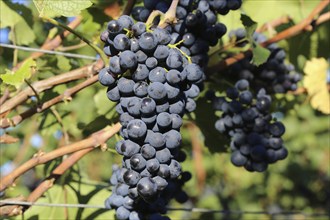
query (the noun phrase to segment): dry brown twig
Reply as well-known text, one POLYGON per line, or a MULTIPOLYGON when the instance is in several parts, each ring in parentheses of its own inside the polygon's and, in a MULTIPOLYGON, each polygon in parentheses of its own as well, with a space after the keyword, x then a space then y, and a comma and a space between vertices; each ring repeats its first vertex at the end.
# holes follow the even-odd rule
POLYGON ((270 28, 274 29, 275 28, 283 24, 287 24, 288 22, 292 21, 292 18, 288 15, 284 15, 286 16, 282 16, 269 22, 264 23, 261 27, 255 31, 260 33, 265 31, 269 29, 270 28))
MULTIPOLYGON (((61 84, 64 84, 76 80, 84 78, 90 77, 97 73, 97 71, 103 67, 103 63, 100 59, 98 61, 83 67, 58 75, 42 80, 32 83, 32 86, 37 93, 40 93, 61 84)), ((2 104, 0 110, 0 115, 4 114, 4 113, 13 109, 30 98, 30 97, 35 95, 35 92, 30 88, 32 87, 27 87, 16 95, 2 104)))
MULTIPOLYGON (((43 112, 45 110, 58 103, 63 102, 69 100, 71 100, 72 96, 74 95, 83 89, 93 84, 98 81, 98 76, 96 75, 73 87, 69 89, 68 89, 62 94, 46 102, 39 105, 11 118, 6 118, 0 119, 0 126, 1 128, 5 128, 13 126, 15 126, 20 123, 27 118, 28 118, 37 113, 43 112)), ((98 69, 94 69, 91 71, 97 72, 100 70, 98 69)))
MULTIPOLYGON (((43 164, 56 158, 72 153, 82 150, 90 148, 95 148, 101 145, 107 141, 111 137, 120 130, 121 126, 120 123, 117 123, 111 127, 107 127, 90 135, 90 137, 72 144, 61 147, 47 153, 41 152, 38 153, 32 158, 17 168, 5 177, 1 178, 0 185, 0 191, 2 191, 14 183, 15 179, 37 165, 43 164)), ((70 164, 70 161, 65 162, 70 164)))
MULTIPOLYGON (((21 201, 34 202, 38 200, 43 194, 53 186, 56 180, 60 178, 63 174, 85 155, 90 152, 98 146, 102 146, 105 142, 120 130, 121 125, 118 123, 111 127, 107 127, 97 132, 93 133, 90 137, 86 139, 70 145, 57 149, 57 153, 61 151, 56 157, 61 157, 59 156, 65 155, 63 148, 73 147, 73 145, 80 146, 81 150, 76 150, 68 157, 63 161, 53 170, 51 174, 40 183, 37 188, 33 190, 26 200, 19 197, 20 200, 15 199, 10 199, 10 201, 21 201)), ((22 214, 29 207, 23 206, 19 206, 12 205, 8 206, 4 206, 0 208, 0 216, 14 216, 22 214)), ((33 161, 36 158, 33 158, 22 165, 21 167, 30 162, 30 166, 24 166, 27 168, 21 170, 22 173, 18 174, 16 178, 21 175, 29 169, 39 164, 44 163, 49 161, 51 157, 48 157, 48 161, 44 160, 47 159, 46 154, 40 156, 46 158, 39 158, 39 163, 35 165, 33 161)), ((48 155, 53 154, 54 151, 48 153, 48 155)))
MULTIPOLYGON (((15 212, 16 212, 17 206, 15 205, 0 205, 0 216, 8 216, 8 213, 15 212)), ((26 200, 24 196, 20 195, 20 196, 13 198, 11 198, 3 200, 4 201, 15 201, 19 202, 24 201, 26 200)))
POLYGON ((11 136, 7 134, 4 134, 0 136, 0 144, 8 144, 15 143, 19 141, 19 139, 11 136))
POLYGON ((186 126, 188 127, 191 139, 192 146, 193 152, 193 159, 195 171, 196 171, 197 183, 199 193, 202 193, 204 189, 206 174, 203 164, 203 157, 202 146, 201 142, 198 138, 198 133, 200 133, 199 129, 198 128, 195 124, 191 122, 186 126))
MULTIPOLYGON (((322 0, 309 15, 309 16, 304 19, 299 23, 279 33, 273 37, 266 41, 260 44, 261 46, 265 47, 271 44, 279 41, 285 39, 295 36, 306 30, 315 21, 315 25, 318 25, 330 19, 330 17, 326 16, 325 17, 319 16, 316 20, 315 16, 319 15, 330 3, 330 1, 328 0, 322 0), (317 20, 321 18, 322 17, 322 22, 317 22, 317 20)), ((253 56, 252 55, 252 50, 250 49, 246 51, 232 56, 220 62, 219 63, 207 68, 206 72, 210 74, 214 72, 218 72, 225 69, 229 66, 247 57, 253 56)))

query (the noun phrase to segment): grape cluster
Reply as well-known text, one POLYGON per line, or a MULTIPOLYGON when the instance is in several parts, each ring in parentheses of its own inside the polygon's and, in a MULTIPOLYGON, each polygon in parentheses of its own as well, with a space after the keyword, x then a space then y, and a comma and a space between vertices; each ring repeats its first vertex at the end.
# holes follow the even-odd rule
MULTIPOLYGON (((289 91, 294 91, 297 87, 297 83, 302 79, 301 74, 295 72, 294 66, 291 64, 286 64, 285 62, 286 54, 284 50, 277 45, 274 43, 266 47, 271 53, 268 59, 263 65, 257 66, 251 63, 252 57, 246 58, 238 62, 227 69, 224 74, 230 78, 234 78, 235 82, 240 79, 244 79, 248 80, 253 88, 257 91, 261 89, 265 89, 269 94, 280 93, 285 93, 289 91)), ((236 45, 240 47, 245 45, 248 42, 243 40, 246 38, 246 33, 244 29, 237 29, 229 33, 229 38, 230 36, 232 42, 238 42, 236 45)), ((256 43, 261 43, 266 41, 267 39, 265 36, 259 33, 254 33, 253 38, 256 43)))
MULTIPOLYGON (((242 0, 179 0, 179 6, 177 10, 177 16, 180 20, 182 15, 186 15, 187 11, 200 10, 206 14, 206 16, 210 16, 214 20, 218 20, 213 17, 217 14, 225 15, 231 10, 236 10, 240 8, 242 4, 242 0)), ((144 6, 137 6, 133 8, 132 13, 132 17, 136 20, 145 22, 153 10, 158 10, 164 13, 169 9, 172 0, 143 0, 144 6)))
POLYGON ((231 162, 237 166, 244 166, 246 170, 251 171, 263 172, 267 169, 268 165, 282 159, 286 158, 288 153, 283 144, 282 136, 285 131, 285 127, 281 122, 274 120, 270 112, 271 102, 271 98, 264 89, 260 89, 255 98, 249 87, 249 81, 242 79, 236 82, 235 87, 229 87, 226 91, 226 96, 217 97, 213 94, 212 98, 214 110, 223 111, 220 119, 216 121, 215 126, 218 131, 226 135, 230 138, 230 147, 232 151, 231 158, 231 162))
MULTIPOLYGON (((164 208, 170 198, 183 193, 176 193, 182 184, 175 183, 183 178, 180 164, 185 158, 185 154, 180 148, 182 138, 180 132, 183 115, 187 112, 191 112, 197 107, 194 99, 199 93, 205 76, 203 70, 196 64, 190 62, 190 57, 174 45, 170 34, 167 30, 156 27, 149 29, 144 22, 134 22, 131 17, 125 15, 108 23, 108 29, 101 34, 101 40, 105 42, 104 51, 110 57, 109 66, 99 71, 99 82, 103 85, 108 87, 107 96, 112 102, 117 102, 116 109, 120 116, 119 120, 122 126, 120 134, 124 139, 116 143, 116 151, 123 156, 122 168, 116 175, 117 180, 113 182, 115 186, 114 194, 107 201, 108 207, 115 208, 118 219, 139 219, 135 213, 141 214, 145 208, 141 203, 160 204, 159 206, 164 208), (118 202, 119 195, 122 200, 118 202)), ((154 207, 149 213, 157 211, 154 207)), ((178 201, 185 202, 184 198, 178 201)))
MULTIPOLYGON (((225 25, 217 21, 217 14, 226 14, 230 10, 237 10, 242 4, 241 0, 220 1, 200 0, 180 0, 176 10, 176 14, 177 22, 172 26, 167 26, 166 29, 171 33, 172 43, 174 43, 182 41, 182 45, 178 48, 191 57, 191 61, 197 64, 203 68, 207 65, 208 59, 207 53, 209 49, 209 46, 215 46, 220 38, 225 34, 227 30, 225 25)), ((132 16, 139 21, 146 21, 152 10, 159 10, 165 13, 168 9, 171 1, 150 1, 144 0, 144 7, 142 6, 135 7, 132 12, 132 16)))
POLYGON ((112 194, 105 202, 105 207, 111 209, 116 208, 116 217, 119 219, 128 219, 132 220, 147 219, 155 219, 166 220, 170 218, 160 215, 166 213, 166 205, 171 199, 175 198, 177 202, 181 203, 187 201, 188 195, 182 190, 182 186, 191 178, 191 174, 188 172, 183 172, 179 178, 170 180, 166 182, 161 177, 157 176, 150 178, 145 177, 140 180, 142 189, 138 189, 135 187, 129 187, 126 183, 127 179, 135 175, 134 171, 123 167, 121 168, 117 165, 112 165, 113 172, 110 181, 111 185, 114 186, 112 194), (157 184, 157 187, 161 187, 162 191, 157 199, 150 203, 142 199, 136 199, 139 195, 139 190, 143 190, 146 191, 148 187, 154 187, 153 184, 157 184))

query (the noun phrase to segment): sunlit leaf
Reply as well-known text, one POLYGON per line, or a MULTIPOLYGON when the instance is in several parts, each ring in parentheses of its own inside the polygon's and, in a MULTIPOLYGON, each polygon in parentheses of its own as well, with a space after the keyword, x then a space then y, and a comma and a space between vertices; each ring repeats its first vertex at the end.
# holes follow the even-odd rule
POLYGON ((262 47, 258 44, 256 44, 256 45, 253 49, 253 62, 252 60, 253 64, 254 64, 258 66, 266 62, 271 53, 270 52, 268 49, 262 47))
POLYGON ((3 1, 0 1, 0 7, 1 11, 0 16, 0 28, 8 27, 12 27, 13 26, 22 20, 22 17, 17 13, 13 10, 8 7, 3 1))
POLYGON ((17 71, 12 71, 7 69, 5 74, 0 75, 0 77, 3 81, 4 83, 15 86, 17 88, 25 81, 23 80, 30 78, 32 73, 35 71, 36 71, 36 62, 31 58, 30 58, 26 60, 17 71))
POLYGON ((27 45, 31 43, 35 40, 35 35, 32 29, 31 28, 23 18, 23 17, 16 12, 10 8, 2 1, 0 1, 0 28, 8 27, 12 28, 9 34, 9 39, 19 45, 27 45))
POLYGON ((97 113, 101 115, 104 115, 110 112, 110 111, 114 111, 115 103, 116 102, 109 102, 109 101, 106 95, 106 89, 102 89, 95 94, 93 98, 95 104, 96 110, 97 108, 97 113))
POLYGON ((304 69, 305 75, 303 83, 308 93, 312 107, 326 114, 330 114, 330 95, 328 91, 327 82, 327 73, 329 66, 328 62, 323 58, 313 58, 311 61, 307 61, 304 69))
POLYGON ((57 64, 58 68, 64 71, 69 71, 71 68, 70 60, 63 56, 57 56, 57 64))
POLYGON ((51 16, 55 16, 60 15, 68 17, 70 17, 78 15, 81 13, 81 10, 85 9, 91 6, 92 2, 89 0, 69 0, 71 1, 65 0, 55 0, 57 1, 51 0, 33 0, 34 3, 39 12, 40 16, 45 16, 43 15, 51 16))

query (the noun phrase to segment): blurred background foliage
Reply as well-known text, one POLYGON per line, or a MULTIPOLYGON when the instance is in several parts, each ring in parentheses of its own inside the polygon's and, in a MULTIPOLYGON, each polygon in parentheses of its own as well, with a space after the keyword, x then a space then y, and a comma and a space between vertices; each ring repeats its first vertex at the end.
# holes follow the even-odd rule
MULTIPOLYGON (((193 177, 184 188, 191 198, 187 203, 180 205, 173 201, 171 207, 189 208, 194 207, 221 210, 264 211, 276 212, 281 211, 299 211, 309 213, 330 213, 330 159, 329 136, 330 117, 311 108, 305 94, 277 96, 276 106, 277 116, 286 125, 285 144, 289 152, 288 158, 273 165, 264 173, 249 173, 243 168, 234 167, 231 163, 225 142, 213 127, 215 116, 205 98, 201 97, 198 101, 198 108, 193 117, 200 129, 192 129, 190 120, 187 116, 182 132, 183 138, 183 148, 188 155, 187 159, 183 164, 183 169, 191 172, 193 177), (192 137, 196 137, 203 153, 202 160, 194 160, 196 151, 192 147, 192 137), (206 175, 195 175, 202 170, 206 175)), ((117 121, 113 103, 109 102, 105 94, 106 89, 97 83, 76 94, 72 101, 53 106, 52 109, 33 116, 16 127, 0 131, 20 139, 14 144, 1 144, 1 176, 6 175, 40 150, 49 152, 59 147, 82 139, 105 126, 117 121), (54 110, 60 115, 60 121, 54 114, 54 110)), ((95 205, 103 205, 104 201, 110 194, 109 178, 112 164, 121 164, 121 157, 116 154, 95 149, 81 160, 54 185, 38 202, 51 203, 71 203, 95 205)), ((241 11, 232 11, 227 15, 218 18, 231 30, 242 26, 239 13, 244 12, 260 25, 284 15, 289 15, 293 19, 288 23, 265 32, 269 36, 303 20, 320 1, 294 0, 280 2, 271 0, 266 1, 244 0, 241 11)), ((24 18, 26 25, 18 25, 15 29, 6 27, 1 29, 1 43, 14 43, 35 48, 39 48, 48 36, 64 31, 39 19, 37 11, 31 0, 5 0, 5 4, 24 18), (31 36, 25 35, 27 27, 33 30, 31 36), (15 38, 16 42, 8 38, 8 33, 15 38)), ((317 27, 314 31, 305 33, 279 43, 287 52, 288 62, 293 63, 298 71, 303 72, 305 61, 315 57, 330 58, 330 30, 329 21, 317 27)), ((99 34, 111 18, 119 15, 126 1, 93 0, 94 5, 81 13, 83 20, 76 30, 95 43, 101 45, 99 34)), ((114 212, 102 209, 87 209, 48 207, 33 207, 24 213, 24 219, 112 219, 114 212)), ((91 63, 91 60, 71 58, 56 55, 44 55, 36 60, 38 72, 28 82, 33 82, 66 72, 91 63)), ((63 158, 59 158, 53 161, 29 171, 16 181, 16 186, 6 190, 6 198, 22 195, 27 196, 51 171, 63 158)), ((241 213, 209 213, 173 211, 168 214, 174 219, 271 219, 268 215, 241 213)), ((85 45, 75 35, 69 35, 63 42, 62 48, 82 44, 69 52, 97 57, 95 51, 85 45)), ((0 47, 0 74, 13 67, 14 49, 0 47)), ((41 100, 49 100, 77 83, 73 82, 60 85, 41 94, 41 100)), ((20 106, 8 116, 14 115, 36 104, 36 99, 32 98, 25 104, 20 106)), ((297 214, 281 216, 272 216, 276 219, 304 219, 308 217, 297 214)), ((29 56, 30 52, 18 51, 17 58, 19 62, 29 56)), ((113 148, 120 136, 116 136, 107 142, 108 148, 113 148)), ((58 17, 57 20, 67 23, 75 18, 58 17)), ((7 88, 13 91, 15 87, 7 87, 1 82, 1 94, 7 88)), ((210 62, 215 62, 220 58, 214 55, 210 62)), ((225 35, 223 44, 229 40, 225 35)), ((218 85, 206 84, 213 88, 218 85)), ((23 219, 20 215, 15 219, 23 219)))

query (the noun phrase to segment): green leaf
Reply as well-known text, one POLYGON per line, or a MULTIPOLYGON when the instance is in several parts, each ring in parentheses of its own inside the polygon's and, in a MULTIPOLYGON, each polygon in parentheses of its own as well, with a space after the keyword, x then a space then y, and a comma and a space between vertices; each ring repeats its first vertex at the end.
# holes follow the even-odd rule
POLYGON ((70 60, 63 56, 57 56, 57 64, 58 68, 64 71, 69 71, 71 68, 70 60))
POLYGON ((19 69, 15 72, 12 71, 7 69, 5 74, 0 75, 0 77, 3 81, 4 83, 15 86, 17 88, 25 81, 23 80, 30 78, 32 73, 35 71, 36 67, 36 62, 31 58, 30 58, 23 62, 23 63, 19 69))
POLYGON ((21 20, 21 21, 17 23, 9 34, 9 39, 19 45, 27 45, 31 43, 35 40, 35 35, 33 31, 28 25, 25 20, 21 20))
POLYGON ((106 95, 107 89, 108 88, 105 88, 98 91, 98 92, 93 98, 97 112, 100 115, 105 115, 111 111, 114 111, 115 106, 116 106, 115 102, 109 102, 109 100, 106 95))
POLYGON ((19 45, 27 45, 31 43, 35 40, 35 35, 32 29, 31 28, 23 18, 22 16, 21 16, 9 7, 2 1, 0 3, 1 14, 0 15, 0 28, 9 27, 11 28, 11 32, 9 34, 9 39, 19 45))
POLYGON ((257 43, 253 49, 253 61, 252 59, 253 64, 257 65, 258 66, 266 62, 271 53, 269 50, 263 47, 258 44, 257 43))
POLYGON ((211 103, 207 102, 207 99, 203 97, 204 98, 199 98, 196 103, 197 107, 195 111, 195 115, 196 115, 195 121, 197 125, 200 129, 204 137, 204 142, 205 146, 207 146, 211 152, 226 152, 225 144, 228 143, 228 139, 226 139, 224 135, 221 134, 215 129, 214 124, 218 119, 218 117, 216 116, 211 103))
POLYGON ((42 16, 46 15, 50 17, 61 15, 63 16, 70 17, 78 15, 81 13, 81 10, 85 9, 91 6, 92 2, 89 0, 69 0, 71 1, 65 0, 56 0, 58 1, 50 0, 33 0, 34 3, 36 7, 39 12, 39 15, 42 16))
POLYGON ((0 28, 11 27, 15 25, 22 20, 22 17, 17 13, 13 10, 8 7, 3 1, 0 1, 0 7, 1 11, 0 16, 0 28))
POLYGON ((247 34, 247 37, 250 43, 254 42, 253 41, 253 35, 257 27, 257 23, 254 21, 248 16, 244 14, 241 14, 241 18, 240 18, 245 29, 247 34))

